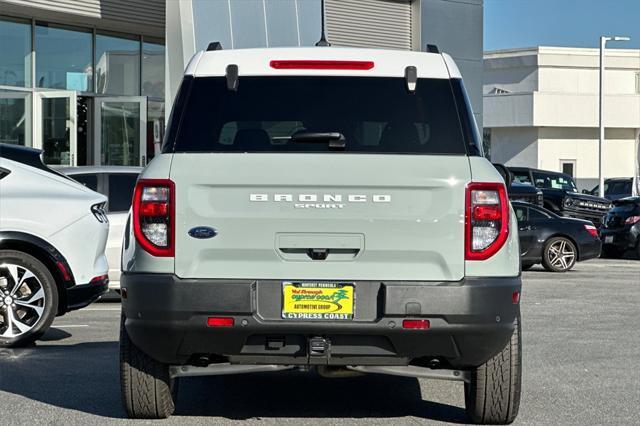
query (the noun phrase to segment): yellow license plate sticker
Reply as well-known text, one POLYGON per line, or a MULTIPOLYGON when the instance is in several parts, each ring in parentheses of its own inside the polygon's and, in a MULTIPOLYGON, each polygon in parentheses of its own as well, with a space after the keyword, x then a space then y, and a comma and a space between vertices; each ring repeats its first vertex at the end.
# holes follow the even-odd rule
POLYGON ((322 320, 348 320, 353 319, 354 309, 354 285, 350 283, 302 283, 284 282, 283 287, 283 301, 282 318, 287 319, 322 320))

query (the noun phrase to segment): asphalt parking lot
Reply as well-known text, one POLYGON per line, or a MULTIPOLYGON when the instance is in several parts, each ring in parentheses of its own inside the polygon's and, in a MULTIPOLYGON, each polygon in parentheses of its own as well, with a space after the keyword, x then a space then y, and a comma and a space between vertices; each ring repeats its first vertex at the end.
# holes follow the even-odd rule
MULTIPOLYGON (((524 379, 521 409, 516 424, 637 424, 640 411, 640 260, 597 260, 578 264, 573 272, 551 275, 538 266, 525 274, 522 302, 524 347, 523 351, 524 379)), ((176 415, 164 424, 197 424, 228 423, 241 420, 294 424, 415 423, 425 424, 464 423, 463 386, 458 383, 374 375, 354 378, 326 379, 311 374, 288 372, 251 375, 185 379, 181 381, 176 415)), ((122 424, 124 415, 120 402, 118 371, 118 330, 120 310, 118 303, 97 303, 86 309, 57 319, 45 338, 34 347, 0 351, 0 424, 122 424)))

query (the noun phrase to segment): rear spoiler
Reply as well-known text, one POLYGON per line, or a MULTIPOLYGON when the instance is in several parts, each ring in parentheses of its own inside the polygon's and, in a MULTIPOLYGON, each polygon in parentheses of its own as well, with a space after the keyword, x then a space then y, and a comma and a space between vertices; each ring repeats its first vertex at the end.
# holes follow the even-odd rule
POLYGON ((50 168, 43 163, 41 155, 43 150, 16 145, 0 143, 0 158, 4 158, 13 161, 47 172, 69 179, 67 176, 50 168))

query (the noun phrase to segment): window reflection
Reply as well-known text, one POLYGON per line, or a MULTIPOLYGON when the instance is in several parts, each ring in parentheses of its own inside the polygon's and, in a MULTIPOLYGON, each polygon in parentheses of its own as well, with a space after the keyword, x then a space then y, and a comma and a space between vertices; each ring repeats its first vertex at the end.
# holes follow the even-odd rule
POLYGON ((160 44, 145 42, 143 46, 142 77, 142 95, 157 98, 164 98, 165 63, 165 46, 160 44))
POLYGON ((96 73, 96 92, 103 94, 126 95, 139 95, 139 89, 140 59, 140 41, 104 35, 96 35, 96 51, 95 55, 96 73))
POLYGON ((41 87, 83 91, 92 91, 92 63, 91 59, 92 45, 92 33, 60 28, 45 24, 37 24, 35 38, 36 62, 36 86, 41 87))
POLYGON ((31 64, 30 60, 31 44, 31 26, 27 23, 17 22, 4 19, 0 21, 0 85, 27 87, 31 86, 31 64))

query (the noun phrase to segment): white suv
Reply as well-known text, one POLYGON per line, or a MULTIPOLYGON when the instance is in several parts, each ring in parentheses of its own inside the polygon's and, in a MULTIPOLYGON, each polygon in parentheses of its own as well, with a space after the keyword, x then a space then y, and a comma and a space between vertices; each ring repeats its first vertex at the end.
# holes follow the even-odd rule
POLYGON ((108 290, 108 268, 105 251, 109 225, 104 209, 106 198, 44 165, 40 157, 41 151, 29 148, 0 144, 0 347, 24 345, 38 339, 50 326, 55 316, 87 306, 108 290))

